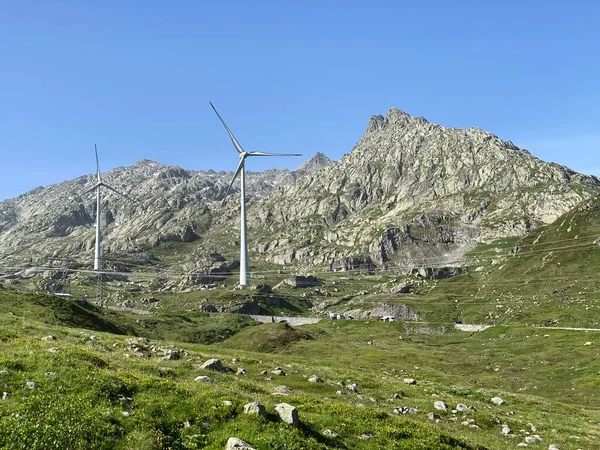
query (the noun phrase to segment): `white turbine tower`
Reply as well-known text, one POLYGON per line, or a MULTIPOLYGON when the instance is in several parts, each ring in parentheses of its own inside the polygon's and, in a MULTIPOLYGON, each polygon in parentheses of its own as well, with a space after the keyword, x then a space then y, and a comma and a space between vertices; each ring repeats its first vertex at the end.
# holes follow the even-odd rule
POLYGON ((104 187, 116 193, 129 200, 131 200, 129 197, 121 193, 101 180, 98 154, 96 144, 94 144, 95 150, 97 170, 97 183, 83 194, 86 194, 95 190, 96 192, 96 234, 95 247, 94 270, 102 270, 102 259, 101 236, 101 216, 100 212, 101 198, 100 189, 104 187))
POLYGON ((278 153, 254 152, 248 152, 243 149, 212 103, 209 102, 212 108, 225 128, 233 144, 239 155, 239 163, 222 201, 222 206, 224 206, 228 195, 236 178, 240 174, 240 182, 241 186, 240 193, 240 280, 239 282, 240 286, 246 286, 249 278, 247 239, 246 241, 247 232, 245 202, 245 161, 248 156, 303 156, 300 154, 278 153))

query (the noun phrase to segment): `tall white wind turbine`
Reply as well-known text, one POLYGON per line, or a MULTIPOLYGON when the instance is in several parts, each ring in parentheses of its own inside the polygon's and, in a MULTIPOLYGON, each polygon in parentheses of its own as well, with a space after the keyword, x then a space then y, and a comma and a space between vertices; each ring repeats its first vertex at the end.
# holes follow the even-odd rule
POLYGON ((98 154, 96 144, 94 144, 97 169, 97 183, 83 194, 86 194, 95 190, 96 192, 96 234, 95 247, 94 270, 101 270, 102 268, 101 228, 101 216, 100 212, 101 200, 101 187, 104 187, 112 191, 129 200, 132 200, 124 194, 123 194, 101 180, 98 154))
POLYGON ((224 206, 228 195, 237 176, 240 175, 240 182, 241 186, 240 193, 240 280, 239 282, 240 286, 245 286, 248 284, 249 274, 247 240, 246 241, 247 232, 245 202, 245 161, 248 156, 303 156, 300 154, 282 153, 248 152, 243 149, 212 103, 209 102, 211 106, 226 130, 235 148, 239 155, 239 163, 227 190, 221 206, 224 206))

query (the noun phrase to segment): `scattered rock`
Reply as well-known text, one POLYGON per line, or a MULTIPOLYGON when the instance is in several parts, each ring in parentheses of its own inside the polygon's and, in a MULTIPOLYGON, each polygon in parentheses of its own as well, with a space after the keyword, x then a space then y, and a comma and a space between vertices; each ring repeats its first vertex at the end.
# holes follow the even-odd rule
POLYGON ((25 387, 28 389, 36 389, 38 387, 37 383, 31 381, 27 381, 25 384, 25 387))
POLYGON ((193 380, 196 381, 208 383, 212 383, 214 381, 211 377, 205 376, 198 376, 193 380))
POLYGON ((7 370, 3 369, 5 370, 0 370, 0 376, 7 376, 11 375, 11 372, 7 370))
POLYGON ((56 337, 51 335, 49 335, 41 338, 42 341, 48 342, 55 341, 56 339, 56 337))
POLYGON ((286 373, 281 368, 277 368, 273 370, 270 373, 277 376, 286 376, 286 373))
POLYGON ((255 450, 254 448, 250 446, 251 445, 242 440, 234 437, 230 437, 227 442, 226 445, 225 450, 255 450))
POLYGON ((531 435, 525 437, 525 442, 528 444, 535 444, 542 441, 541 437, 538 435, 531 435))
POLYGON ((468 407, 466 405, 459 403, 456 407, 456 411, 461 412, 466 412, 468 411, 468 407))
POLYGON ((548 450, 559 450, 559 447, 558 446, 554 444, 550 444, 548 448, 548 450))
POLYGON ((358 392, 356 383, 353 383, 349 385, 348 384, 347 388, 350 392, 355 393, 357 393, 358 392))
POLYGON ((427 414, 428 421, 429 420, 434 421, 438 422, 437 421, 441 420, 441 418, 438 414, 431 412, 427 414))
POLYGON ((245 375, 247 374, 247 370, 244 368, 238 368, 238 371, 237 369, 236 375, 245 375))
POLYGON ((511 432, 511 430, 509 426, 507 425, 503 425, 502 427, 501 434, 505 435, 506 436, 510 434, 511 432))
POLYGON ((340 435, 334 431, 330 429, 325 429, 322 434, 325 436, 332 437, 337 437, 340 435))
POLYGON ((517 444, 517 447, 528 447, 528 444, 524 442, 519 442, 521 443, 517 444))
POLYGON ((294 391, 293 390, 293 389, 289 387, 284 385, 280 385, 275 388, 275 393, 280 394, 289 394, 294 391))
POLYGON ((221 372, 225 370, 220 360, 218 359, 209 359, 202 364, 201 369, 205 369, 210 370, 219 371, 221 372))
POLYGON ((374 436, 370 433, 366 433, 358 436, 358 438, 362 440, 366 440, 371 438, 374 436))
POLYGON ((49 377, 53 377, 57 376, 57 372, 53 371, 49 371, 44 374, 49 377))
POLYGON ((3 392, 2 396, 2 400, 8 400, 11 396, 11 394, 7 392, 3 392))
POLYGON ((248 404, 244 405, 244 414, 249 414, 262 416, 266 416, 266 410, 264 406, 258 402, 253 402, 248 404))
POLYGON ((308 380, 309 382, 316 383, 321 383, 324 381, 321 378, 316 375, 312 375, 308 380))
POLYGON ((48 351, 52 353, 56 353, 56 352, 60 351, 60 349, 55 347, 51 348, 48 351))
POLYGON ((491 400, 491 402, 498 406, 503 405, 505 403, 503 399, 499 397, 493 397, 491 400))
POLYGON ((222 402, 224 406, 232 406, 233 404, 234 403, 228 400, 225 400, 222 402))
POLYGON ((593 345, 593 342, 589 341, 585 343, 584 346, 589 346, 593 345))
POLYGON ((403 380, 405 384, 412 385, 417 385, 417 381, 415 379, 411 378, 407 378, 403 380))
POLYGON ((438 401, 434 402, 434 408, 441 411, 446 411, 447 409, 447 405, 442 401, 438 401))
POLYGON ((400 415, 404 415, 408 414, 415 415, 418 413, 418 409, 414 407, 398 407, 393 409, 393 412, 400 415))
POLYGON ((275 406, 275 410, 280 416, 281 420, 293 426, 299 426, 299 420, 298 413, 297 409, 293 406, 289 404, 284 403, 280 403, 275 406))
POLYGON ((132 414, 128 411, 122 411, 122 416, 125 417, 130 417, 131 415, 132 414))

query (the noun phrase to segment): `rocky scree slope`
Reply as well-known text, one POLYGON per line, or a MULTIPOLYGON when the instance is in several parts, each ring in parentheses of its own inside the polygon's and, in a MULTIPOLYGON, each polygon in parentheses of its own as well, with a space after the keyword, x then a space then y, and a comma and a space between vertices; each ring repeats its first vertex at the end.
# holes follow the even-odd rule
POLYGON ((506 236, 519 236, 540 225, 550 223, 582 201, 600 193, 600 182, 596 177, 583 175, 563 166, 542 161, 510 142, 477 128, 461 129, 443 127, 392 108, 385 116, 377 115, 372 117, 363 136, 349 154, 316 174, 309 175, 281 188, 256 204, 249 212, 251 239, 255 250, 271 261, 280 264, 299 263, 328 266, 332 269, 352 268, 363 265, 372 266, 392 265, 404 271, 415 267, 454 264, 478 243, 506 236))
MULTIPOLYGON (((218 203, 223 197, 233 172, 192 171, 147 160, 142 160, 129 167, 120 167, 103 174, 104 181, 135 200, 131 203, 105 188, 102 192, 102 215, 104 256, 117 252, 142 253, 148 248, 168 241, 187 242, 196 240, 211 228, 218 203)), ((96 183, 94 174, 75 179, 51 186, 37 188, 16 198, 0 202, 0 257, 5 263, 36 259, 38 264, 43 263, 40 259, 47 256, 73 258, 89 261, 92 255, 95 238, 94 232, 96 211, 95 194, 83 194, 96 183)), ((324 154, 318 154, 294 171, 283 169, 273 169, 260 172, 247 172, 246 182, 248 198, 259 198, 268 195, 273 190, 332 163, 324 154)), ((234 184, 232 199, 238 199, 239 183, 234 184)))

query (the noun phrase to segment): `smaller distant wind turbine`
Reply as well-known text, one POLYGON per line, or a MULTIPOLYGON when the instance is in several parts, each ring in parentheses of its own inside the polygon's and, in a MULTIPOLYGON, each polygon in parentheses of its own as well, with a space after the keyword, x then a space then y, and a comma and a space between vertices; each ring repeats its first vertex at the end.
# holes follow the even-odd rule
POLYGON ((96 192, 96 201, 97 205, 96 210, 96 236, 95 247, 94 270, 102 270, 102 259, 101 236, 100 210, 101 200, 101 187, 104 187, 131 201, 129 197, 123 194, 101 180, 100 169, 97 149, 96 144, 94 144, 97 169, 97 183, 83 194, 86 194, 95 190, 96 192))
POLYGON ((243 149, 212 103, 209 102, 211 106, 226 130, 233 144, 239 155, 239 163, 226 192, 221 206, 225 205, 227 197, 238 175, 240 175, 240 182, 241 186, 240 193, 240 262, 240 286, 246 286, 249 278, 247 239, 246 241, 247 232, 245 202, 245 161, 248 156, 303 156, 300 154, 282 153, 248 152, 243 149))

